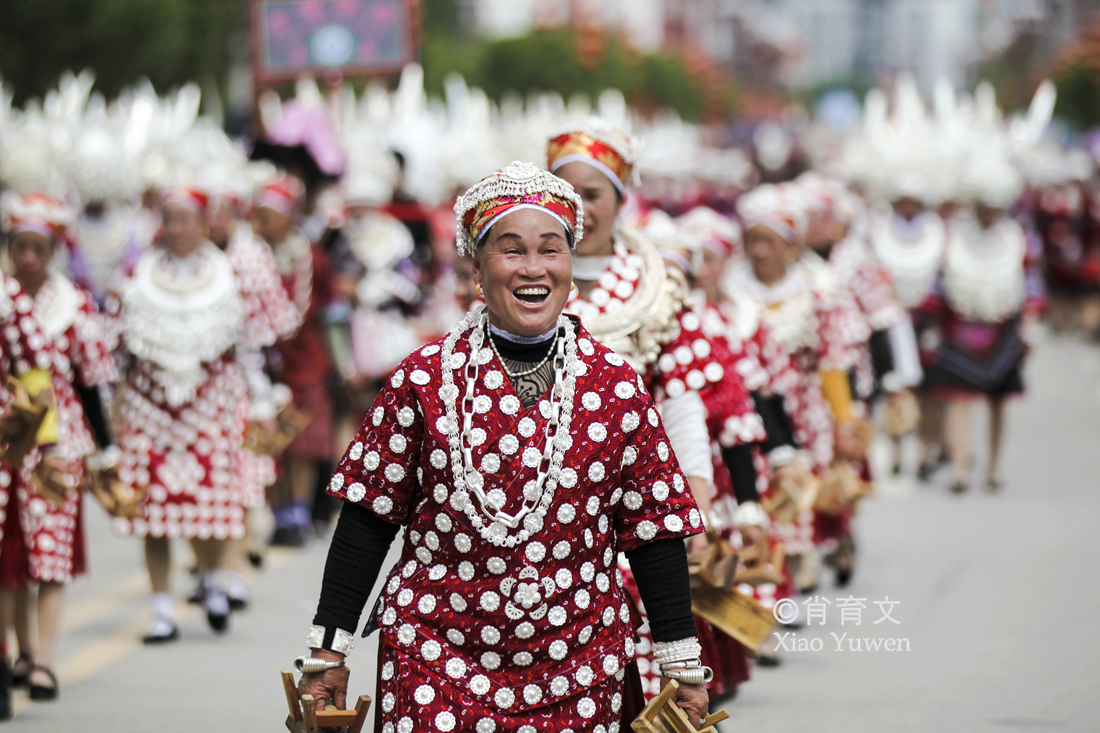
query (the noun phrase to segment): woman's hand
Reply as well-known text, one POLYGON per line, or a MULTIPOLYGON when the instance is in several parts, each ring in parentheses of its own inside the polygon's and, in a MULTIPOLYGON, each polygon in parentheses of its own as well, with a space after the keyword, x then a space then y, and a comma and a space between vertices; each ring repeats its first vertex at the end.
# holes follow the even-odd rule
MULTIPOLYGON (((671 700, 685 712, 689 721, 697 728, 708 714, 709 702, 709 696, 705 686, 687 684, 678 681, 678 687, 671 700)), ((670 680, 662 676, 661 687, 666 686, 670 680)))
POLYGON ((747 548, 759 545, 766 540, 766 533, 763 528, 757 525, 747 525, 738 529, 742 539, 743 547, 747 548))
MULTIPOLYGON (((321 673, 303 674, 298 686, 299 695, 312 695, 318 711, 323 711, 327 701, 331 701, 337 709, 342 710, 346 709, 347 690, 350 670, 344 666, 327 670, 321 673)), ((314 649, 311 656, 329 661, 340 661, 344 659, 344 655, 323 649, 314 649)))
POLYGON ((12 411, 7 411, 0 414, 0 442, 6 442, 19 439, 27 430, 29 425, 25 418, 12 411))
POLYGON ((854 425, 851 423, 843 423, 837 427, 835 442, 835 453, 838 457, 853 461, 863 460, 866 456, 858 438, 855 433, 854 425))

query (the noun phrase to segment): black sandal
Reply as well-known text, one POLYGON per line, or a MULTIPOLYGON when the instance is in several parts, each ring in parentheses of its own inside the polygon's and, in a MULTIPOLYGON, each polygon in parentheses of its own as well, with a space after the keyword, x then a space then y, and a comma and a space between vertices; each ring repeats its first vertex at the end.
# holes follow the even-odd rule
POLYGON ((12 688, 19 688, 26 687, 29 683, 29 676, 34 667, 33 663, 33 659, 29 654, 21 653, 17 659, 12 665, 12 679, 11 684, 12 688))
POLYGON ((52 683, 51 687, 30 683, 29 696, 31 700, 40 701, 48 701, 57 699, 59 693, 58 686, 58 682, 56 676, 52 670, 43 666, 35 665, 32 671, 39 671, 48 675, 52 683))

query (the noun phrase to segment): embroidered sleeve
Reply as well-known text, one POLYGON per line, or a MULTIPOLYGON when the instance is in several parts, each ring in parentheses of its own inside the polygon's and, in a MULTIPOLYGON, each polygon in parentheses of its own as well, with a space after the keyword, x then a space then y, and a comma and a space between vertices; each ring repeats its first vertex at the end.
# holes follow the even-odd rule
POLYGON ((864 257, 858 264, 851 286, 851 290, 861 310, 865 316, 872 330, 876 331, 885 330, 897 324, 905 314, 894 292, 889 275, 881 265, 870 257, 864 257))
POLYGON ((234 250, 231 259, 240 284, 242 300, 245 307, 245 327, 242 341, 246 347, 255 349, 269 347, 279 339, 290 337, 298 327, 301 318, 296 307, 287 294, 270 253, 264 250, 267 245, 253 241, 234 250))
POLYGON ((749 343, 751 355, 757 360, 764 372, 764 380, 757 386, 752 383, 748 384, 751 391, 761 390, 769 396, 788 394, 798 384, 799 376, 787 353, 784 351, 765 325, 761 323, 749 343))
POLYGON ((818 313, 820 342, 817 357, 817 371, 822 372, 837 370, 844 371, 850 368, 855 360, 854 346, 859 342, 853 339, 855 326, 852 312, 842 304, 830 304, 819 300, 818 313))
POLYGON ((724 375, 724 368, 712 352, 712 344, 704 332, 701 319, 693 310, 683 309, 677 317, 678 327, 676 337, 664 345, 657 361, 650 369, 647 381, 659 398, 668 397, 676 398, 691 390, 699 391, 708 384, 720 381, 724 375))
POLYGON ((114 382, 117 378, 116 365, 109 348, 108 339, 108 322, 104 314, 100 313, 91 297, 86 293, 81 293, 83 301, 73 325, 74 338, 70 346, 70 356, 78 384, 84 388, 114 382))
POLYGON ((639 391, 636 411, 629 413, 638 417, 638 424, 624 449, 622 457, 621 482, 622 500, 618 503, 614 523, 619 551, 629 551, 651 541, 669 538, 682 538, 704 531, 703 522, 684 476, 680 471, 657 412, 647 393, 639 391))
POLYGON ((371 509, 382 519, 397 524, 405 524, 410 520, 420 483, 419 472, 424 431, 423 420, 415 387, 406 380, 409 360, 405 361, 375 400, 373 408, 338 465, 328 489, 330 494, 343 500, 357 503, 371 509))
POLYGON ((739 356, 732 354, 724 342, 717 342, 713 345, 720 364, 725 364, 722 378, 709 383, 700 393, 707 410, 707 425, 710 436, 724 447, 764 440, 766 436, 763 424, 754 407, 751 396, 737 368, 739 356))

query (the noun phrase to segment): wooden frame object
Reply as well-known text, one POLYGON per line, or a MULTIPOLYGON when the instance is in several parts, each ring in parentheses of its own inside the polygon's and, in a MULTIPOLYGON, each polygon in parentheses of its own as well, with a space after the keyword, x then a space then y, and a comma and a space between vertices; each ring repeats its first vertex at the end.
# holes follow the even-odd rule
POLYGON ((761 543, 741 550, 737 571, 734 577, 734 585, 745 584, 753 587, 767 583, 782 584, 784 580, 783 570, 785 559, 785 544, 777 542, 772 546, 770 556, 765 544, 761 543))
POLYGON ((750 655, 754 656, 770 631, 775 621, 772 612, 752 598, 741 593, 734 589, 714 589, 692 593, 692 609, 694 614, 703 618, 719 629, 742 644, 750 655))
POLYGON ((796 521, 801 514, 813 508, 819 492, 819 480, 803 465, 797 464, 798 476, 797 480, 786 479, 774 481, 770 485, 766 496, 762 498, 762 506, 774 523, 781 525, 788 525, 796 521))
POLYGON ((869 493, 870 486, 860 476, 854 465, 848 461, 839 458, 832 463, 826 476, 822 479, 813 507, 823 513, 835 515, 855 506, 861 498, 869 493))
POLYGON ((729 588, 733 586, 738 565, 738 554, 727 541, 708 532, 709 544, 704 550, 689 554, 688 558, 691 587, 693 591, 714 588, 729 588))
POLYGON ((282 671, 281 675, 289 709, 289 713, 285 724, 290 733, 320 733, 321 729, 336 728, 346 728, 348 733, 361 733, 372 699, 365 695, 360 696, 353 710, 338 710, 330 703, 324 711, 317 711, 314 699, 311 695, 299 695, 293 672, 287 669, 282 671))
POLYGON ((142 492, 135 491, 123 485, 115 469, 88 470, 89 487, 93 497, 97 499, 110 516, 133 519, 141 515, 144 496, 142 492))
POLYGON ((277 457, 281 456, 287 447, 310 423, 312 415, 289 404, 281 409, 275 417, 275 430, 268 429, 258 422, 250 422, 246 430, 244 447, 256 454, 277 457))
POLYGON ((730 717, 725 709, 709 715, 703 722, 701 727, 697 729, 682 709, 672 702, 672 697, 680 685, 673 679, 643 710, 631 725, 632 730, 638 733, 718 733, 715 724, 730 717))

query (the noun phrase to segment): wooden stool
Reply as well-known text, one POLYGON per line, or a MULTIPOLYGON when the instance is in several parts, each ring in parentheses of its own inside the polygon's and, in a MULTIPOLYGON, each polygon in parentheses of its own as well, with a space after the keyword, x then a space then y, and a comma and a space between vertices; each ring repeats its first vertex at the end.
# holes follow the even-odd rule
POLYGON ((798 477, 794 481, 786 479, 774 481, 769 487, 768 494, 762 501, 762 506, 773 521, 780 525, 788 525, 796 521, 800 515, 813 509, 818 492, 818 479, 799 462, 796 466, 798 477))
POLYGON ((734 584, 745 584, 753 587, 768 583, 779 585, 785 580, 782 571, 785 560, 785 547, 783 543, 775 543, 770 558, 762 542, 758 546, 742 549, 740 556, 740 561, 734 579, 734 584))
POLYGON ((695 728, 692 722, 688 720, 686 713, 670 700, 680 685, 673 679, 643 710, 639 716, 631 724, 632 729, 640 733, 716 733, 715 724, 729 717, 727 710, 721 710, 707 717, 700 728, 695 728))
POLYGON ((862 480, 852 463, 841 458, 833 461, 826 476, 822 481, 813 507, 823 513, 835 515, 855 506, 861 498, 869 493, 868 483, 862 480))
POLYGON ((359 697, 354 710, 338 710, 330 703, 323 712, 316 711, 314 698, 310 695, 300 696, 291 670, 282 670, 281 674, 290 714, 286 720, 286 727, 292 733, 318 733, 325 728, 347 728, 348 733, 361 733, 371 701, 369 696, 363 695, 359 697))
POLYGON ((728 588, 733 586, 735 574, 738 566, 738 555, 729 543, 708 530, 707 537, 710 542, 704 550, 688 555, 689 573, 692 590, 714 588, 728 588))
POLYGON ((274 431, 256 422, 250 422, 247 427, 245 437, 245 448, 257 454, 275 457, 281 456, 287 447, 309 423, 311 419, 311 415, 288 404, 280 410, 275 419, 274 431))
POLYGON ((115 469, 88 471, 89 486, 92 494, 112 517, 122 517, 132 519, 141 515, 143 510, 143 494, 124 487, 115 469))

